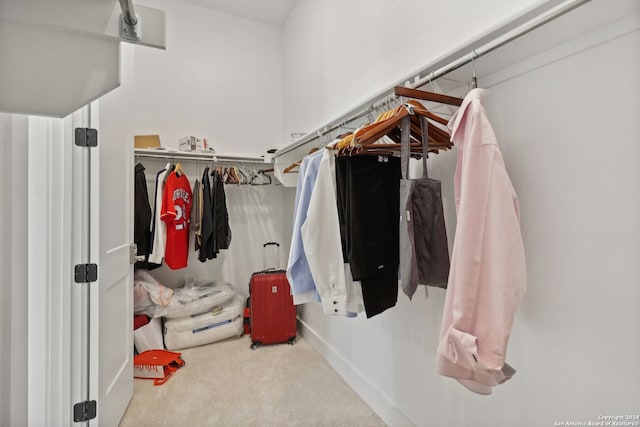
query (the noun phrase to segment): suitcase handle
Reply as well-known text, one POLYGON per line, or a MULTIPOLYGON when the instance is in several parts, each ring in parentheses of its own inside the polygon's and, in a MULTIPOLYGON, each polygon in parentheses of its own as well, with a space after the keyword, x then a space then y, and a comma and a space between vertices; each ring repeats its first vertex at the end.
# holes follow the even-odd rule
MULTIPOLYGON (((276 242, 267 242, 263 244, 263 262, 265 271, 268 270, 267 265, 267 255, 266 257, 267 252, 266 250, 267 246, 274 246, 280 247, 280 244, 276 242)), ((278 258, 278 264, 280 264, 280 252, 278 249, 278 255, 277 260, 278 258)), ((274 267, 276 268, 271 268, 275 270, 276 270, 280 267, 274 267)))

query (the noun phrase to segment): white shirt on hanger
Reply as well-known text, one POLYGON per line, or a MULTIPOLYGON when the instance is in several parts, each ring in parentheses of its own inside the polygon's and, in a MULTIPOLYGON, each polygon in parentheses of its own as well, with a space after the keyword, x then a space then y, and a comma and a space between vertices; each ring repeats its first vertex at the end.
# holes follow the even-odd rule
POLYGON ((166 223, 160 219, 160 213, 162 209, 162 204, 164 185, 164 180, 171 165, 168 163, 163 170, 157 175, 155 195, 155 203, 153 221, 154 221, 153 244, 148 259, 149 263, 161 264, 164 257, 166 246, 166 223))
POLYGON ((346 316, 364 311, 364 307, 360 282, 353 282, 349 265, 344 263, 343 256, 337 207, 334 153, 329 150, 324 150, 318 171, 318 175, 309 204, 306 220, 301 229, 303 244, 307 259, 317 290, 320 295, 324 313, 329 314, 346 316))

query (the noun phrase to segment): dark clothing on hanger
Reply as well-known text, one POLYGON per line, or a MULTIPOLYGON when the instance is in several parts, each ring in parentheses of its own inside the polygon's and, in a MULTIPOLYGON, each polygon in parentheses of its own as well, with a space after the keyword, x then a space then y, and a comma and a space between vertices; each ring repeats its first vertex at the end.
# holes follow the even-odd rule
POLYGON ((166 183, 167 179, 171 173, 175 170, 176 166, 175 164, 171 163, 163 180, 163 188, 166 183))
POLYGON ((351 157, 337 157, 336 162, 336 177, 341 234, 344 249, 354 280, 361 280, 366 316, 371 317, 395 306, 397 301, 399 254, 399 223, 398 219, 400 164, 400 159, 393 157, 384 158, 381 162, 378 156, 355 156, 351 157))
POLYGON ((343 259, 345 263, 349 263, 348 256, 349 249, 347 246, 347 237, 348 233, 346 228, 349 221, 349 217, 347 212, 348 206, 347 202, 348 198, 347 192, 349 187, 347 183, 348 175, 348 167, 349 161, 347 157, 336 157, 335 161, 336 181, 336 195, 340 229, 342 247, 343 259))
POLYGON ((385 311, 386 310, 395 306, 397 302, 398 288, 398 272, 390 270, 379 275, 361 280, 362 292, 364 305, 367 319, 385 311))
POLYGON ((423 177, 415 179, 409 179, 409 149, 410 117, 404 117, 401 124, 401 144, 402 178, 400 184, 400 277, 404 293, 411 299, 419 284, 446 288, 449 270, 449 257, 441 194, 441 185, 440 181, 428 178, 427 166, 429 125, 426 118, 421 116, 423 177))
POLYGON ((207 260, 216 258, 217 251, 215 250, 214 221, 212 207, 213 206, 212 201, 211 182, 209 176, 209 168, 207 167, 204 171, 201 184, 203 193, 202 208, 202 221, 201 225, 202 231, 202 242, 200 247, 198 259, 203 263, 207 260))
POLYGON ((407 206, 413 213, 413 240, 415 248, 418 271, 418 284, 443 288, 447 288, 448 277, 450 265, 448 249, 448 243, 445 226, 440 181, 429 179, 415 182, 410 202, 407 206))
MULTIPOLYGON (((144 166, 140 163, 135 165, 134 208, 134 242, 137 247, 137 255, 142 255, 146 258, 142 261, 137 261, 134 265, 134 269, 141 269, 152 270, 160 267, 162 265, 147 261, 153 247, 153 243, 155 227, 155 219, 153 210, 149 203, 148 191, 144 166)), ((155 192, 157 179, 162 170, 157 173, 154 183, 154 209, 155 207, 155 192)))
POLYGON ((231 240, 231 231, 229 225, 229 217, 226 202, 226 196, 221 176, 217 172, 214 172, 213 185, 213 190, 214 194, 213 199, 213 213, 215 228, 215 243, 216 251, 229 248, 231 240))
POLYGON ((375 276, 392 269, 397 273, 399 260, 398 249, 398 225, 397 209, 399 202, 400 160, 396 157, 389 157, 381 163, 376 156, 355 156, 349 158, 348 176, 347 180, 348 196, 348 255, 354 281, 375 276))
POLYGON ((201 186, 200 181, 196 178, 192 191, 192 205, 190 223, 190 228, 194 233, 194 250, 199 251, 202 242, 201 235, 201 222, 202 218, 201 213, 202 209, 201 208, 202 201, 201 194, 201 186))
POLYGON ((150 230, 152 215, 151 207, 149 203, 149 199, 145 173, 144 174, 145 167, 140 163, 135 164, 135 171, 134 180, 135 184, 134 189, 134 242, 137 247, 137 255, 148 256, 150 251, 150 230))

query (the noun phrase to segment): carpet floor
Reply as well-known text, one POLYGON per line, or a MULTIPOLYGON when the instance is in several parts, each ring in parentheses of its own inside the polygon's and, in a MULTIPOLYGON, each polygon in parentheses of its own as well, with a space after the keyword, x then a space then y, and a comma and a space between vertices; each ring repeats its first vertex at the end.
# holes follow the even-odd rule
POLYGON ((293 346, 286 344, 263 346, 254 351, 250 349, 251 338, 245 335, 204 346, 182 350, 182 356, 186 364, 161 386, 154 386, 152 380, 135 379, 133 397, 119 427, 205 427, 222 426, 226 427, 259 426, 323 426, 368 427, 385 426, 385 424, 332 368, 299 336, 293 346))

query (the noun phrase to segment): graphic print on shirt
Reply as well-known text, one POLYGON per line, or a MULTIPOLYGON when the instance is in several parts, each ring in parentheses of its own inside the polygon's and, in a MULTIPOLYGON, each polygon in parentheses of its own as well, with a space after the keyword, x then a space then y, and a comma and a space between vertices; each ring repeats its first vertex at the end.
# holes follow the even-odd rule
POLYGON ((192 199, 192 193, 189 181, 185 175, 172 172, 167 179, 163 196, 162 213, 161 218, 166 224, 166 236, 167 240, 165 252, 165 261, 168 267, 175 269, 183 268, 187 266, 189 239, 189 222, 192 199))
POLYGON ((186 205, 190 206, 191 202, 191 195, 183 189, 177 189, 173 191, 173 200, 175 208, 176 213, 176 217, 174 221, 175 229, 178 230, 183 230, 187 228, 188 218, 186 212, 186 205))

